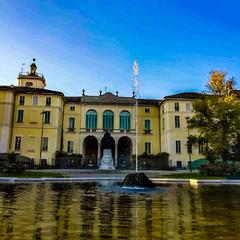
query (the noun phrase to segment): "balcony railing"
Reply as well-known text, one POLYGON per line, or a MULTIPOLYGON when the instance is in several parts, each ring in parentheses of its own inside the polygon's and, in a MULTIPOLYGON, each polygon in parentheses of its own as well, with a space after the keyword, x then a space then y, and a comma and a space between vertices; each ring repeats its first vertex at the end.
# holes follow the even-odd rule
POLYGON ((44 79, 44 75, 40 73, 36 72, 35 74, 31 74, 31 72, 19 72, 19 76, 36 76, 44 79))
POLYGON ((148 129, 145 129, 144 132, 146 134, 151 134, 152 130, 148 129))

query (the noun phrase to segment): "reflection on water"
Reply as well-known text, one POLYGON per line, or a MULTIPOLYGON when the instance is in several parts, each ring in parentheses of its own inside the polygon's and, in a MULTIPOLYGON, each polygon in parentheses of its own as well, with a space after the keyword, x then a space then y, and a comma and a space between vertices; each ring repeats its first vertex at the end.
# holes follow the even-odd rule
POLYGON ((240 186, 200 186, 196 188, 192 188, 187 185, 164 185, 159 187, 160 191, 152 192, 138 192, 132 193, 121 191, 114 191, 117 186, 110 190, 96 183, 37 183, 33 184, 0 184, 0 239, 81 239, 85 240, 94 239, 179 239, 212 239, 240 239, 239 227, 240 223, 240 186))

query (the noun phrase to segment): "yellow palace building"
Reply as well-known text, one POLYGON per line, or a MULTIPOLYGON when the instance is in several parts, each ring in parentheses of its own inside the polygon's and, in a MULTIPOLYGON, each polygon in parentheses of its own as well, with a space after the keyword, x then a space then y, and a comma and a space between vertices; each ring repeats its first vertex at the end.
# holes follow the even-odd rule
MULTIPOLYGON (((192 103, 196 98, 201 98, 202 94, 193 92, 183 93, 167 96, 162 99, 137 99, 135 95, 127 97, 118 96, 118 92, 114 93, 100 91, 97 96, 86 95, 84 89, 81 96, 66 96, 61 92, 46 89, 46 81, 43 75, 39 74, 34 60, 28 73, 21 72, 18 76, 18 86, 0 86, 0 153, 9 153, 14 152, 33 159, 35 165, 55 165, 56 152, 65 152, 69 154, 81 154, 84 158, 95 157, 99 164, 103 151, 101 142, 105 131, 109 131, 111 135, 111 148, 115 167, 119 167, 119 160, 126 158, 132 160, 136 152, 136 115, 137 117, 137 155, 145 153, 155 155, 162 152, 169 153, 170 166, 186 167, 189 160, 189 155, 187 147, 187 137, 189 133, 186 118, 192 116, 192 103)), ((201 154, 201 146, 192 148, 191 160, 203 158, 201 154)), ((194 134, 192 129, 189 134, 194 134)))

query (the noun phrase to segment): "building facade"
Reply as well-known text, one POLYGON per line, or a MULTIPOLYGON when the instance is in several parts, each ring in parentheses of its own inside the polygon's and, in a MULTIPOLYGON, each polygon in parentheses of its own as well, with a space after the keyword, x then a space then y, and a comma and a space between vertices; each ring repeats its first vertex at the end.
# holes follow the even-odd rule
MULTIPOLYGON (((198 93, 182 93, 165 97, 161 100, 155 99, 138 99, 134 96, 124 97, 108 92, 103 94, 101 90, 98 96, 87 96, 84 89, 81 96, 68 97, 61 92, 46 89, 46 82, 44 76, 38 73, 34 58, 28 73, 21 72, 18 76, 18 86, 0 86, 0 153, 6 153, 15 152, 33 159, 36 165, 54 165, 56 152, 65 152, 69 154, 82 154, 84 159, 96 159, 99 165, 103 150, 101 141, 106 130, 111 133, 111 148, 115 166, 119 167, 121 162, 127 159, 133 160, 136 150, 136 133, 137 131, 137 155, 145 153, 155 155, 162 152, 170 153, 170 165, 180 167, 186 167, 189 160, 189 151, 187 147, 187 138, 189 133, 193 135, 193 130, 188 129, 186 117, 192 117, 192 104, 195 99, 203 97, 198 93), (136 117, 138 122, 136 131, 136 117)), ((201 146, 192 148, 191 160, 202 158, 201 146)))

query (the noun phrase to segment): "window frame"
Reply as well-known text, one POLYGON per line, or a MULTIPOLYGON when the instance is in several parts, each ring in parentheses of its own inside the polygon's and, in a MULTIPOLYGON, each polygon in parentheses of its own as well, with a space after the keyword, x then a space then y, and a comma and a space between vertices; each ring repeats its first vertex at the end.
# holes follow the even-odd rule
POLYGON ((19 98, 19 105, 20 105, 24 106, 25 104, 25 96, 21 95, 19 98))
POLYGON ((151 155, 152 153, 152 149, 151 142, 145 142, 145 152, 146 154, 151 155))
POLYGON ((150 134, 152 130, 151 129, 151 120, 149 119, 145 119, 144 122, 144 132, 148 134, 150 134))
POLYGON ((126 110, 122 110, 124 111, 121 111, 119 117, 119 121, 120 131, 122 132, 124 131, 129 132, 131 128, 130 112, 126 110))
POLYGON ((68 126, 68 131, 72 132, 75 131, 75 117, 69 117, 68 126))
POLYGON ((52 98, 50 97, 46 97, 46 101, 45 105, 48 107, 50 107, 52 104, 52 98))
POLYGON ((51 111, 44 111, 43 116, 44 114, 44 124, 50 124, 51 115, 51 111))
POLYGON ((113 131, 114 129, 114 112, 110 110, 105 110, 103 113, 103 128, 104 130, 113 131), (112 113, 109 115, 107 115, 107 113, 112 113))
POLYGON ((24 110, 22 109, 18 109, 17 122, 18 123, 23 123, 24 114, 24 110))
POLYGON ((180 128, 180 116, 179 115, 175 115, 175 128, 180 128))
POLYGON ((96 131, 97 127, 97 111, 93 109, 89 109, 86 113, 86 126, 85 126, 87 130, 92 131, 96 131))
POLYGON ((20 151, 21 150, 22 138, 21 136, 15 136, 15 143, 14 150, 16 151, 20 151))
POLYGON ((176 153, 177 154, 181 154, 182 150, 181 152, 181 140, 177 140, 175 141, 175 145, 176 149, 175 147, 176 153))
POLYGON ((41 151, 46 152, 48 152, 49 148, 49 137, 44 136, 43 138, 42 136, 42 144, 41 151), (43 140, 48 140, 46 142, 43 140))
POLYGON ((32 97, 32 105, 34 106, 38 106, 39 100, 39 96, 35 95, 33 96, 32 97))
POLYGON ((67 141, 67 153, 73 153, 74 151, 74 141, 67 141))
POLYGON ((179 112, 180 110, 179 102, 175 102, 174 105, 174 110, 175 112, 179 112))

